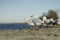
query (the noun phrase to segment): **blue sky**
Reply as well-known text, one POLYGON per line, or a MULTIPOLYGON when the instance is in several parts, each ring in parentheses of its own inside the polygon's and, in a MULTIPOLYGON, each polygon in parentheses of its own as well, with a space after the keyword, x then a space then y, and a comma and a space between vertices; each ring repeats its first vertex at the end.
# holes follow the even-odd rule
POLYGON ((0 0, 0 23, 17 23, 24 22, 24 18, 28 17, 34 14, 37 14, 37 16, 41 16, 43 12, 44 12, 50 9, 60 9, 60 0, 0 0))

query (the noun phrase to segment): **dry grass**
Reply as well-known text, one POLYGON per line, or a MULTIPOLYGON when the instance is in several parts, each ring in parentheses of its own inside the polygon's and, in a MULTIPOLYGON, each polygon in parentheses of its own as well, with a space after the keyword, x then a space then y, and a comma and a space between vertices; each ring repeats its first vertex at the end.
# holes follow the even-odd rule
POLYGON ((30 28, 32 29, 28 29, 16 30, 0 30, 0 40, 60 40, 60 27, 59 29, 60 25, 59 27, 57 25, 57 28, 46 28, 34 29, 30 28))

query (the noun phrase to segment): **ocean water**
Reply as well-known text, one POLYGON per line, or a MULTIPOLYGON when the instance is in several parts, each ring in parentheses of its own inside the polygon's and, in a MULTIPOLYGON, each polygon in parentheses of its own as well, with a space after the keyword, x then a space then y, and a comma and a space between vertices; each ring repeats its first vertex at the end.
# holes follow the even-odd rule
POLYGON ((9 29, 13 30, 18 29, 22 29, 33 28, 49 28, 46 26, 33 26, 23 23, 18 24, 20 23, 14 23, 12 24, 0 24, 0 30, 11 30, 9 29))
POLYGON ((24 23, 22 24, 0 24, 0 30, 4 30, 11 29, 13 30, 18 29, 30 28, 31 26, 33 28, 35 26, 32 26, 28 25, 24 23))

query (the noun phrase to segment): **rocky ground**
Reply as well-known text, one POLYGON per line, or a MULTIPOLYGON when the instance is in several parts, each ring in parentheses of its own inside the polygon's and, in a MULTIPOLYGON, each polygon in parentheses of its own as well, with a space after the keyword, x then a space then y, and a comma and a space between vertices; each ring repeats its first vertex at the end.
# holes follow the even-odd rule
MULTIPOLYGON (((44 28, 34 29, 30 28, 32 29, 28 29, 16 30, 0 30, 0 40, 60 40, 60 28, 44 28)), ((60 27, 60 26, 59 25, 59 27, 60 27)))

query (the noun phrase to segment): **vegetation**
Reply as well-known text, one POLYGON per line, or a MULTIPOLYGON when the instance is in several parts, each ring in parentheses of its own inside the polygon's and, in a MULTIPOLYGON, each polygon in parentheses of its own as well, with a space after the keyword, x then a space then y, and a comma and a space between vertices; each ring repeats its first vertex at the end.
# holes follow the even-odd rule
POLYGON ((46 16, 48 19, 53 18, 55 20, 56 20, 60 17, 58 17, 58 13, 55 11, 51 9, 50 10, 49 9, 47 13, 42 13, 44 14, 40 17, 38 18, 42 19, 43 16, 46 16))
POLYGON ((47 15, 49 19, 52 18, 55 20, 56 20, 60 17, 58 17, 58 13, 57 12, 53 10, 49 10, 48 13, 48 15, 47 15))

